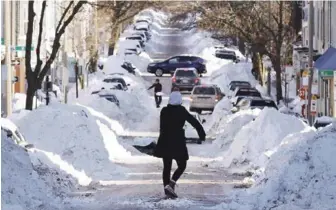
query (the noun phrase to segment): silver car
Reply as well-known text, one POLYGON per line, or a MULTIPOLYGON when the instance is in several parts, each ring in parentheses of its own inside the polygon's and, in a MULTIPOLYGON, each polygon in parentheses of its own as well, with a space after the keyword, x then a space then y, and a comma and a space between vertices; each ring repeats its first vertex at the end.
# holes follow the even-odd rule
POLYGON ((221 91, 219 87, 215 85, 199 85, 195 86, 191 94, 191 99, 190 106, 189 110, 192 111, 199 112, 197 113, 202 113, 203 109, 205 111, 213 111, 216 104, 226 95, 221 92, 221 91))

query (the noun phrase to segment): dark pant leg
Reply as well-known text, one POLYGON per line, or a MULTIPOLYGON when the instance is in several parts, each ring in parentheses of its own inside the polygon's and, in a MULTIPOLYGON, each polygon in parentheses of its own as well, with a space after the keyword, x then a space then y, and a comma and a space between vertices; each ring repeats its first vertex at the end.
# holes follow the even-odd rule
POLYGON ((155 93, 154 98, 155 96, 155 100, 157 107, 159 104, 159 95, 158 97, 155 93))
POLYGON ((174 173, 172 177, 172 181, 173 180, 176 182, 180 177, 182 175, 186 168, 187 162, 187 160, 176 160, 176 161, 178 167, 174 173))
POLYGON ((170 179, 172 164, 172 159, 168 158, 163 158, 163 175, 162 173, 163 181, 163 185, 165 186, 169 184, 170 183, 170 179))
POLYGON ((158 96, 158 105, 160 105, 162 101, 162 96, 158 96))

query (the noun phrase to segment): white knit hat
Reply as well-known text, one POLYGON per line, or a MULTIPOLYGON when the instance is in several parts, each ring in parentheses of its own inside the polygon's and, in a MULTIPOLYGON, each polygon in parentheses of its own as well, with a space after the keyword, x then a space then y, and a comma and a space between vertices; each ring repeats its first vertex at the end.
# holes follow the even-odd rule
POLYGON ((168 104, 173 105, 181 105, 183 100, 182 101, 182 96, 180 92, 176 91, 175 91, 170 94, 170 95, 168 104))

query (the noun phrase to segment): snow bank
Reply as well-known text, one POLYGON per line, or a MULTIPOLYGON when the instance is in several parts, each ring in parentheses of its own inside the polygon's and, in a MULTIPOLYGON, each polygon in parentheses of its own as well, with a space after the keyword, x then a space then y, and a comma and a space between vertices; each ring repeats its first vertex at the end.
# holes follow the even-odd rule
POLYGON ((287 135, 299 132, 307 128, 307 125, 303 122, 295 117, 283 114, 274 109, 264 108, 254 120, 243 127, 234 138, 232 143, 228 151, 224 155, 225 158, 223 164, 225 167, 229 167, 233 164, 238 165, 244 163, 249 163, 253 166, 261 166, 265 165, 270 155, 270 152, 281 143, 281 142, 287 135))
POLYGON ((221 205, 220 207, 226 209, 231 209, 238 205, 241 209, 274 209, 278 210, 291 209, 299 210, 304 209, 311 209, 328 210, 333 209, 336 205, 336 180, 335 176, 336 172, 336 166, 333 159, 336 149, 336 125, 333 124, 316 133, 311 131, 300 133, 285 138, 278 150, 271 157, 267 166, 264 171, 259 177, 257 183, 250 189, 244 192, 240 191, 231 198, 233 202, 221 205))
POLYGON ((93 116, 89 112, 88 110, 82 107, 71 105, 54 104, 47 107, 43 107, 31 112, 18 122, 18 126, 28 142, 34 144, 37 152, 40 152, 47 156, 51 162, 78 179, 82 185, 86 185, 90 183, 91 179, 96 180, 100 180, 123 174, 126 169, 113 163, 114 159, 122 158, 129 155, 121 146, 118 146, 118 141, 116 135, 93 116))
POLYGON ((251 73, 252 65, 251 63, 241 63, 233 64, 235 63, 230 63, 228 64, 223 66, 219 69, 213 72, 210 77, 209 82, 217 84, 221 89, 224 92, 228 94, 229 90, 228 84, 229 85, 231 81, 237 80, 246 81, 250 82, 252 86, 256 86, 257 82, 251 73))
POLYGON ((229 115, 223 119, 219 121, 219 125, 216 130, 217 130, 216 140, 212 143, 214 144, 224 152, 229 148, 235 137, 238 132, 246 125, 255 119, 259 113, 256 112, 256 110, 244 110, 231 115, 229 115))
POLYGON ((1 178, 1 203, 2 209, 7 210, 41 209, 60 209, 59 199, 53 196, 51 190, 41 178, 38 173, 34 170, 27 152, 21 147, 13 143, 13 141, 7 138, 4 132, 1 132, 1 165, 2 169, 1 178))
MULTIPOLYGON (((13 99, 13 103, 11 104, 13 104, 12 108, 13 112, 14 112, 25 109, 26 99, 26 94, 20 93, 15 93, 13 99)), ((37 107, 36 106, 36 97, 34 96, 33 104, 33 108, 37 107)), ((39 106, 41 105, 41 101, 39 100, 37 100, 37 106, 39 106)))

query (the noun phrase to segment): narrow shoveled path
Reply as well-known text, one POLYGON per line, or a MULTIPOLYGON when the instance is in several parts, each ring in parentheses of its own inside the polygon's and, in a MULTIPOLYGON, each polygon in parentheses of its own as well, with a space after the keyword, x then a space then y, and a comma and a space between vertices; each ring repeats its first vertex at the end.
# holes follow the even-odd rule
MULTIPOLYGON (((176 191, 179 196, 177 200, 166 200, 160 199, 164 197, 162 181, 162 165, 161 160, 144 154, 140 154, 135 152, 135 156, 129 160, 124 160, 118 164, 128 169, 123 176, 117 178, 113 177, 108 180, 103 180, 97 181, 91 186, 83 188, 72 194, 70 203, 65 210, 73 210, 77 209, 86 210, 120 210, 176 209, 182 210, 187 209, 193 210, 204 209, 215 206, 225 201, 226 196, 233 190, 233 186, 242 182, 243 177, 237 177, 222 169, 211 167, 212 162, 221 161, 218 159, 204 157, 204 152, 208 152, 210 157, 211 149, 210 141, 203 145, 192 144, 188 145, 190 157, 186 170, 177 184, 176 191)), ((185 53, 186 46, 182 43, 188 38, 184 31, 176 29, 163 29, 157 32, 162 35, 160 40, 156 40, 156 45, 155 49, 148 43, 146 51, 151 58, 164 59, 173 55, 185 53)), ((164 92, 167 96, 170 91, 170 77, 161 77, 160 79, 164 85, 164 92)), ((148 81, 154 81, 155 77, 147 76, 143 78, 148 81)), ((189 102, 186 95, 184 102, 187 107, 189 102)), ((128 143, 125 137, 119 139, 124 143, 128 143)), ((173 166, 173 170, 177 169, 174 161, 173 166)), ((137 137, 133 135, 129 140, 137 137)), ((167 103, 165 98, 163 104, 167 103)))

